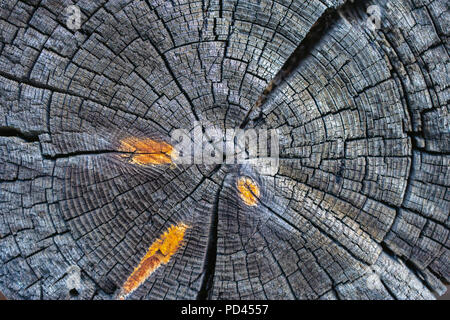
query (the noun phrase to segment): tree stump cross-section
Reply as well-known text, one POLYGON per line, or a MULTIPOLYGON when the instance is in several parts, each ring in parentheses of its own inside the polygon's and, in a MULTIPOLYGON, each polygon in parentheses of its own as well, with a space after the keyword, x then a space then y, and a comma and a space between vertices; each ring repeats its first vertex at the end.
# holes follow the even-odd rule
POLYGON ((447 0, 325 0, 317 1, 295 0, 95 0, 0 0, 0 290, 8 299, 432 299, 444 293, 450 277, 450 222, 449 31, 450 15, 447 0), (202 123, 201 133, 209 128, 276 129, 279 135, 279 165, 273 174, 262 174, 256 165, 220 163, 173 164, 176 154, 169 139, 176 129, 193 129, 193 123, 202 123))

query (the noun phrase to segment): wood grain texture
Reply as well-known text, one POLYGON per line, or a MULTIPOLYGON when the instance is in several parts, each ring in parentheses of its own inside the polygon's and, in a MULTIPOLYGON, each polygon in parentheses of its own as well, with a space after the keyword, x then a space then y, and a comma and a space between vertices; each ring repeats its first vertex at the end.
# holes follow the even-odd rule
POLYGON ((182 247, 130 295, 129 299, 434 299, 433 293, 443 294, 449 281, 450 136, 449 123, 449 8, 446 0, 315 1, 297 0, 95 0, 1 0, 0 17, 0 291, 10 299, 114 299, 152 243, 172 225, 188 224, 182 247), (223 128, 277 128, 280 133, 280 168, 274 176, 262 176, 250 165, 140 165, 121 158, 121 142, 131 137, 166 142, 174 128, 190 128, 196 119, 223 128), (239 177, 249 177, 259 188, 257 205, 246 206, 236 189, 239 177), (78 32, 67 29, 65 8, 73 3, 81 8, 82 24, 78 32), (366 27, 366 7, 377 4, 382 10, 381 28, 375 32, 366 27))

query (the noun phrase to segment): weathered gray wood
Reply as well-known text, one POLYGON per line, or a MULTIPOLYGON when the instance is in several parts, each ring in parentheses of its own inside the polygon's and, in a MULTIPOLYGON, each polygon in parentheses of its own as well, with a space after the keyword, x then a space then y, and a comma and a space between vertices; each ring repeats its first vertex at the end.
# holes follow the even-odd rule
POLYGON ((153 241, 171 225, 182 221, 190 225, 182 248, 129 297, 138 299, 434 299, 433 293, 443 294, 449 279, 450 138, 449 123, 449 12, 446 0, 334 1, 275 0, 132 1, 1 0, 0 17, 0 291, 12 299, 113 299, 153 241), (261 176, 250 166, 136 166, 117 157, 120 139, 127 136, 167 138, 174 128, 190 128, 196 119, 221 127, 278 128, 280 133, 280 167, 276 176, 261 176), (236 191, 236 179, 245 174, 261 186, 260 204, 252 208, 243 204, 236 191), (82 28, 76 32, 67 29, 65 9, 73 3, 82 9, 82 28), (372 31, 366 26, 367 6, 378 5, 382 11, 380 30, 372 31), (70 281, 79 269, 80 281, 70 281))

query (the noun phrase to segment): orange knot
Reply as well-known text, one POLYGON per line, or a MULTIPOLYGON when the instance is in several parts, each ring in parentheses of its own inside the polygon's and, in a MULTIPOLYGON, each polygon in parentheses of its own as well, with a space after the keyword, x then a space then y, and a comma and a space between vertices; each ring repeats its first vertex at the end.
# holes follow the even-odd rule
POLYGON ((138 266, 134 270, 122 287, 118 299, 123 300, 147 280, 152 273, 162 265, 168 263, 172 257, 182 245, 186 230, 190 227, 183 223, 180 223, 173 227, 173 225, 158 238, 153 243, 148 250, 145 256, 141 260, 138 266))
POLYGON ((247 177, 240 177, 237 182, 237 186, 239 193, 240 198, 241 198, 246 205, 251 206, 256 206, 258 201, 258 199, 260 196, 260 191, 259 187, 256 182, 254 182, 251 178, 247 177))
POLYGON ((140 165, 151 165, 172 164, 174 159, 178 156, 173 146, 167 143, 146 138, 129 137, 121 140, 120 143, 119 151, 125 153, 120 156, 123 158, 128 158, 132 163, 140 165))

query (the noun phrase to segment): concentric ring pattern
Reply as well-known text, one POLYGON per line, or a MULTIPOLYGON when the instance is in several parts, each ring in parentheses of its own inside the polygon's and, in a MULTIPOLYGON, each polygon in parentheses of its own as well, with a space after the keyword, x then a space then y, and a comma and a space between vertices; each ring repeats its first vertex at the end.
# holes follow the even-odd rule
POLYGON ((271 0, 113 0, 107 1, 3 0, 0 13, 0 289, 7 297, 35 299, 115 299, 137 266, 149 264, 142 259, 151 247, 152 270, 126 298, 135 299, 429 299, 444 292, 449 279, 450 138, 449 119, 449 12, 446 0, 341 1, 271 0), (196 122, 221 128, 278 129, 280 146, 279 167, 276 174, 264 175, 252 165, 207 164, 171 165, 167 146, 174 129, 191 129, 196 122), (73 4, 81 10, 81 27, 76 31, 68 27, 68 7, 73 4), (178 225, 184 226, 182 234, 166 256, 167 234, 178 225), (370 6, 381 11, 379 28, 370 29, 370 6))

